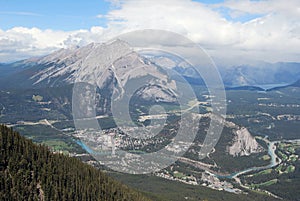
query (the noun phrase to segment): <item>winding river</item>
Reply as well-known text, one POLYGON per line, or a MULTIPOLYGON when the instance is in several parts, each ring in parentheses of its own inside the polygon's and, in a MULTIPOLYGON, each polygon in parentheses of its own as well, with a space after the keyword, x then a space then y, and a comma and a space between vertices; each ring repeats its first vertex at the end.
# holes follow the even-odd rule
POLYGON ((272 142, 267 139, 267 137, 263 138, 260 139, 264 140, 267 143, 268 147, 268 154, 271 158, 270 164, 266 166, 258 167, 254 167, 250 168, 237 172, 233 173, 229 175, 224 175, 212 174, 215 176, 219 178, 225 178, 234 179, 243 174, 254 171, 258 171, 271 168, 276 166, 281 163, 281 159, 277 156, 275 152, 276 150, 276 143, 280 142, 278 141, 272 141, 272 142))
MULTIPOLYGON (((229 175, 222 175, 215 173, 210 173, 213 175, 219 178, 224 178, 235 179, 239 176, 246 173, 254 171, 258 171, 271 168, 276 166, 281 163, 281 159, 277 156, 275 152, 276 150, 276 144, 280 141, 272 141, 272 142, 267 139, 267 135, 265 138, 261 138, 261 140, 264 140, 268 146, 268 154, 271 158, 270 164, 265 166, 259 167, 252 167, 241 171, 235 172, 229 175)), ((76 140, 76 143, 79 145, 88 152, 93 154, 93 150, 92 150, 80 140, 76 140)))

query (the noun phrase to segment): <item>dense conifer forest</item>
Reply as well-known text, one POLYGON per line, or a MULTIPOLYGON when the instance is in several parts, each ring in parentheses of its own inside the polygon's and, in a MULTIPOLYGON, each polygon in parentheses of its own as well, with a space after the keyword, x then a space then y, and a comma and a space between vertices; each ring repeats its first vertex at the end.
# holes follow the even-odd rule
POLYGON ((116 181, 109 177, 104 173, 89 165, 84 163, 77 159, 60 154, 55 154, 49 151, 48 147, 41 145, 34 144, 31 140, 26 139, 18 133, 3 125, 0 125, 0 201, 24 200, 29 201, 33 200, 52 201, 76 200, 80 201, 84 200, 97 201, 95 200, 112 201, 146 201, 150 200, 140 193, 116 181))

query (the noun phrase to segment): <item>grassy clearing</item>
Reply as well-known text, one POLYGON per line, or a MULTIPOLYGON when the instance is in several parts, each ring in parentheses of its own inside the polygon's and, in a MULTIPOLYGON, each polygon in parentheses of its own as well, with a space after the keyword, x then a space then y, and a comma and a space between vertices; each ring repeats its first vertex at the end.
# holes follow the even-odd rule
POLYGON ((64 151, 69 149, 70 148, 68 144, 63 141, 55 140, 50 140, 48 141, 44 141, 43 144, 44 144, 49 147, 50 147, 55 151, 64 151))
POLYGON ((286 170, 285 173, 293 173, 295 170, 295 166, 291 165, 289 165, 286 170))
POLYGON ((253 175, 253 176, 257 176, 261 175, 270 174, 272 171, 272 169, 267 169, 262 171, 261 171, 253 175))
POLYGON ((267 161, 271 159, 272 158, 268 155, 265 155, 261 157, 262 160, 267 161))
POLYGON ((176 178, 180 178, 180 179, 186 176, 183 174, 183 173, 175 171, 174 174, 174 175, 176 178))
POLYGON ((254 189, 256 189, 262 187, 270 186, 277 183, 278 181, 278 179, 272 179, 274 180, 270 180, 259 184, 251 184, 250 187, 254 189))

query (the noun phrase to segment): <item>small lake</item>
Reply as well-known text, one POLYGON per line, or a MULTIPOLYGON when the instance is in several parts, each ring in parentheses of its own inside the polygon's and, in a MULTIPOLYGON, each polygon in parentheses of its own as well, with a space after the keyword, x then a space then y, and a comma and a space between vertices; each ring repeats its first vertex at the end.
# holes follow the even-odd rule
POLYGON ((278 87, 282 87, 287 86, 293 83, 282 83, 280 84, 267 84, 259 85, 255 85, 255 87, 259 87, 265 90, 267 90, 278 87))

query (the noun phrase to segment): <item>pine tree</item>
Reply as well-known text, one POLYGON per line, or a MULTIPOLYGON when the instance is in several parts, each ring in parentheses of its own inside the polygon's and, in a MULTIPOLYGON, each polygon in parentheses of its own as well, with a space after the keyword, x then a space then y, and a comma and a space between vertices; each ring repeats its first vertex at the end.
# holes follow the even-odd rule
POLYGON ((68 157, 61 154, 54 154, 45 146, 37 145, 21 136, 10 128, 0 125, 0 189, 0 200, 8 201, 13 200, 43 200, 47 201, 66 200, 88 200, 123 201, 127 200, 134 201, 149 201, 142 194, 119 183, 110 178, 102 172, 89 165, 83 163, 77 159, 68 157))

